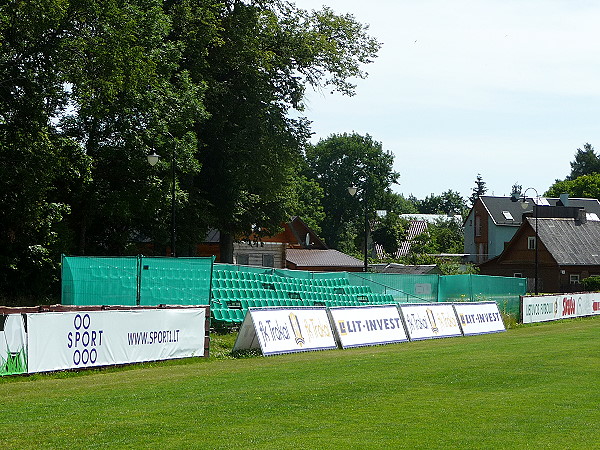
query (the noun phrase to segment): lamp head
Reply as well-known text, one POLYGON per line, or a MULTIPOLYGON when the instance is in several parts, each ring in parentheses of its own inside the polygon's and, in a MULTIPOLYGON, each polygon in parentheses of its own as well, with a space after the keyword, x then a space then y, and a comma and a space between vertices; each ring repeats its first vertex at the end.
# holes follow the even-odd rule
POLYGON ((153 153, 147 156, 148 163, 152 166, 156 165, 160 157, 154 150, 153 153))

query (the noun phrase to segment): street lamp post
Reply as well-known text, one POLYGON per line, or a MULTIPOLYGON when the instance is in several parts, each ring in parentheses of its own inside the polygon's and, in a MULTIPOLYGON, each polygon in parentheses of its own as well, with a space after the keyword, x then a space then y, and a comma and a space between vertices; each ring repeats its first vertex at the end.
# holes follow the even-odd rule
MULTIPOLYGON (((171 156, 171 170, 172 174, 171 197, 171 240, 170 257, 176 257, 176 208, 175 203, 176 181, 176 151, 174 147, 171 156)), ((153 166, 157 163, 160 157, 154 150, 152 154, 147 156, 147 159, 150 165, 153 166)))
MULTIPOLYGON (((366 272, 368 271, 368 240, 369 234, 368 211, 368 204, 366 183, 367 183, 365 178, 365 184, 363 189, 364 217, 364 264, 363 271, 366 272)), ((355 196, 359 189, 355 186, 348 187, 348 191, 351 196, 355 196)))
POLYGON ((534 260, 534 291, 536 296, 538 293, 538 288, 539 256, 538 243, 539 245, 538 230, 538 206, 540 197, 539 194, 535 188, 530 187, 525 190, 520 196, 517 194, 513 194, 510 199, 515 202, 521 199, 524 209, 527 205, 525 193, 529 190, 533 190, 536 195, 536 200, 533 205, 534 219, 534 231, 535 229, 534 248, 535 253, 534 260))

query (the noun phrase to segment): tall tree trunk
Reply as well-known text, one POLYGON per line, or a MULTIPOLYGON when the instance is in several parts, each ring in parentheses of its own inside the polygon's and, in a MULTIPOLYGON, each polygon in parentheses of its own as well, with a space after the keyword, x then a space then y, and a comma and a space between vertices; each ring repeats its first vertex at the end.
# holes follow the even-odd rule
POLYGON ((229 233, 220 230, 220 263, 228 263, 233 264, 233 236, 229 233))

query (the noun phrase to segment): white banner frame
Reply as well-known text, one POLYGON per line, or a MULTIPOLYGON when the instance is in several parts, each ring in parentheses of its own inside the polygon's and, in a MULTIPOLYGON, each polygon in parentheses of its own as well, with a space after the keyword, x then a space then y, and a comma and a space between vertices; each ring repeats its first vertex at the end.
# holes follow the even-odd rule
POLYGON ((32 373, 106 366, 172 359, 204 356, 206 324, 206 310, 201 308, 157 309, 49 312, 27 314, 28 356, 28 372, 32 373))
POLYGON ((494 333, 505 332, 506 330, 501 314, 495 301, 487 301, 483 302, 459 302, 453 304, 455 311, 457 317, 464 336, 476 335, 494 333))
POLYGON ((521 318, 522 323, 535 323, 596 315, 600 315, 600 293, 596 292, 588 293, 572 293, 551 295, 533 296, 523 296, 521 302, 522 311, 521 318))
POLYGON ((337 340, 342 349, 348 348, 366 346, 382 345, 405 342, 409 341, 401 315, 396 305, 370 305, 366 306, 332 307, 328 309, 337 340))
POLYGON ((462 331, 458 323, 458 319, 452 303, 447 303, 408 303, 399 305, 400 311, 404 320, 407 333, 411 341, 455 337, 462 336, 462 331))
POLYGON ((337 349, 336 343, 326 307, 312 306, 314 307, 283 307, 249 308, 241 327, 233 349, 234 352, 242 350, 259 348, 264 356, 288 353, 337 349))

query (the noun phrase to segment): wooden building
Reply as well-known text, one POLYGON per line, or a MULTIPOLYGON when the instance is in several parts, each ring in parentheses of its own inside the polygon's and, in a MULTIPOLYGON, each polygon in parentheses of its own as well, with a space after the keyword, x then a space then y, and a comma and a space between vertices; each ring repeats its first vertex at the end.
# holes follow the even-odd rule
POLYGON ((581 290, 581 281, 587 277, 600 275, 600 221, 596 214, 591 214, 580 208, 565 208, 549 210, 540 207, 537 218, 531 214, 527 214, 513 237, 500 255, 479 265, 481 274, 488 275, 524 277, 528 279, 528 292, 534 291, 536 272, 538 281, 538 292, 545 293, 577 292, 581 290), (552 213, 553 217, 544 217, 552 213))

